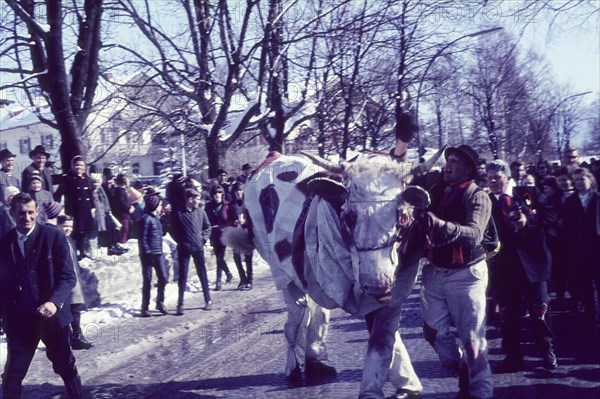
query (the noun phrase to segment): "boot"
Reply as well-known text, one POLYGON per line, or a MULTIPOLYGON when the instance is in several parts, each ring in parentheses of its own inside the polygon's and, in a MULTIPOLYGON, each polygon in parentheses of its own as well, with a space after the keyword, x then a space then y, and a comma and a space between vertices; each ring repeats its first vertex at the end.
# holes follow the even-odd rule
POLYGON ((227 274, 226 272, 226 277, 225 284, 229 284, 233 280, 233 276, 232 273, 228 272, 227 274))
POLYGON ((93 343, 89 341, 84 337, 83 333, 75 333, 77 334, 73 334, 73 337, 71 341, 71 345, 72 349, 77 350, 86 350, 91 348, 95 345, 93 343))
POLYGON ((182 316, 183 314, 184 316, 183 305, 177 305, 176 310, 176 315, 178 316, 182 316))
POLYGON ((84 397, 82 390, 82 386, 80 377, 77 373, 74 378, 68 379, 63 379, 67 393, 67 398, 72 399, 80 399, 84 397))

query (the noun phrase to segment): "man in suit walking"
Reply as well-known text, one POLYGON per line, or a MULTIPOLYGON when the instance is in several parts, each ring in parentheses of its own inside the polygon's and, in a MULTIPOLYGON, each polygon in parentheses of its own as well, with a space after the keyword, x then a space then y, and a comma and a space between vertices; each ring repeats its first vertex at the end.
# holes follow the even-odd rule
POLYGON ((28 193, 19 193, 12 198, 10 211, 15 220, 17 226, 0 239, 0 251, 3 255, 0 259, 0 314, 6 334, 8 351, 6 364, 2 377, 3 399, 21 398, 22 383, 35 353, 40 339, 44 342, 48 359, 52 362, 54 372, 61 376, 65 384, 68 398, 82 398, 81 382, 70 345, 70 324, 72 317, 68 300, 70 293, 76 282, 75 271, 66 237, 62 232, 52 227, 38 224, 36 220, 39 212, 35 202, 28 193))

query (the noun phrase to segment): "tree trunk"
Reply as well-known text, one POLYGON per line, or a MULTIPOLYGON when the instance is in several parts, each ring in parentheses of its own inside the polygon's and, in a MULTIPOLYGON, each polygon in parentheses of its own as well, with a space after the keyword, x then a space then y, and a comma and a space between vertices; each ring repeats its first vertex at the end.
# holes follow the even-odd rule
POLYGON ((69 88, 63 54, 64 54, 62 42, 62 1, 58 1, 48 2, 48 20, 50 27, 46 42, 48 62, 48 74, 51 78, 50 89, 51 108, 56 120, 62 140, 60 148, 60 153, 64 171, 70 164, 71 159, 77 155, 81 155, 81 129, 71 107, 69 88))

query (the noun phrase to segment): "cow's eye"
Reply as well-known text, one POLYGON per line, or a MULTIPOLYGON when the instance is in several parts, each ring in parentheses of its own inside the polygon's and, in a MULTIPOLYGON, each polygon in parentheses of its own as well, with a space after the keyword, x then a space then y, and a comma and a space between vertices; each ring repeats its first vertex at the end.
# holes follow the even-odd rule
POLYGON ((344 212, 342 217, 344 222, 348 227, 349 229, 354 230, 354 229, 356 225, 357 218, 355 212, 351 211, 348 211, 344 212))

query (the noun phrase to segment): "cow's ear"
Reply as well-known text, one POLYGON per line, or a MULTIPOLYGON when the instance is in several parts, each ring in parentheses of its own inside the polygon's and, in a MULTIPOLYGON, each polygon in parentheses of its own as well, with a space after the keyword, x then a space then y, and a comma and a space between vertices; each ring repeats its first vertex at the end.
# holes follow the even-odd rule
POLYGON ((344 195, 348 192, 347 191, 341 180, 340 176, 335 176, 327 176, 317 177, 313 179, 308 182, 308 186, 309 190, 317 195, 324 197, 336 197, 344 195))

